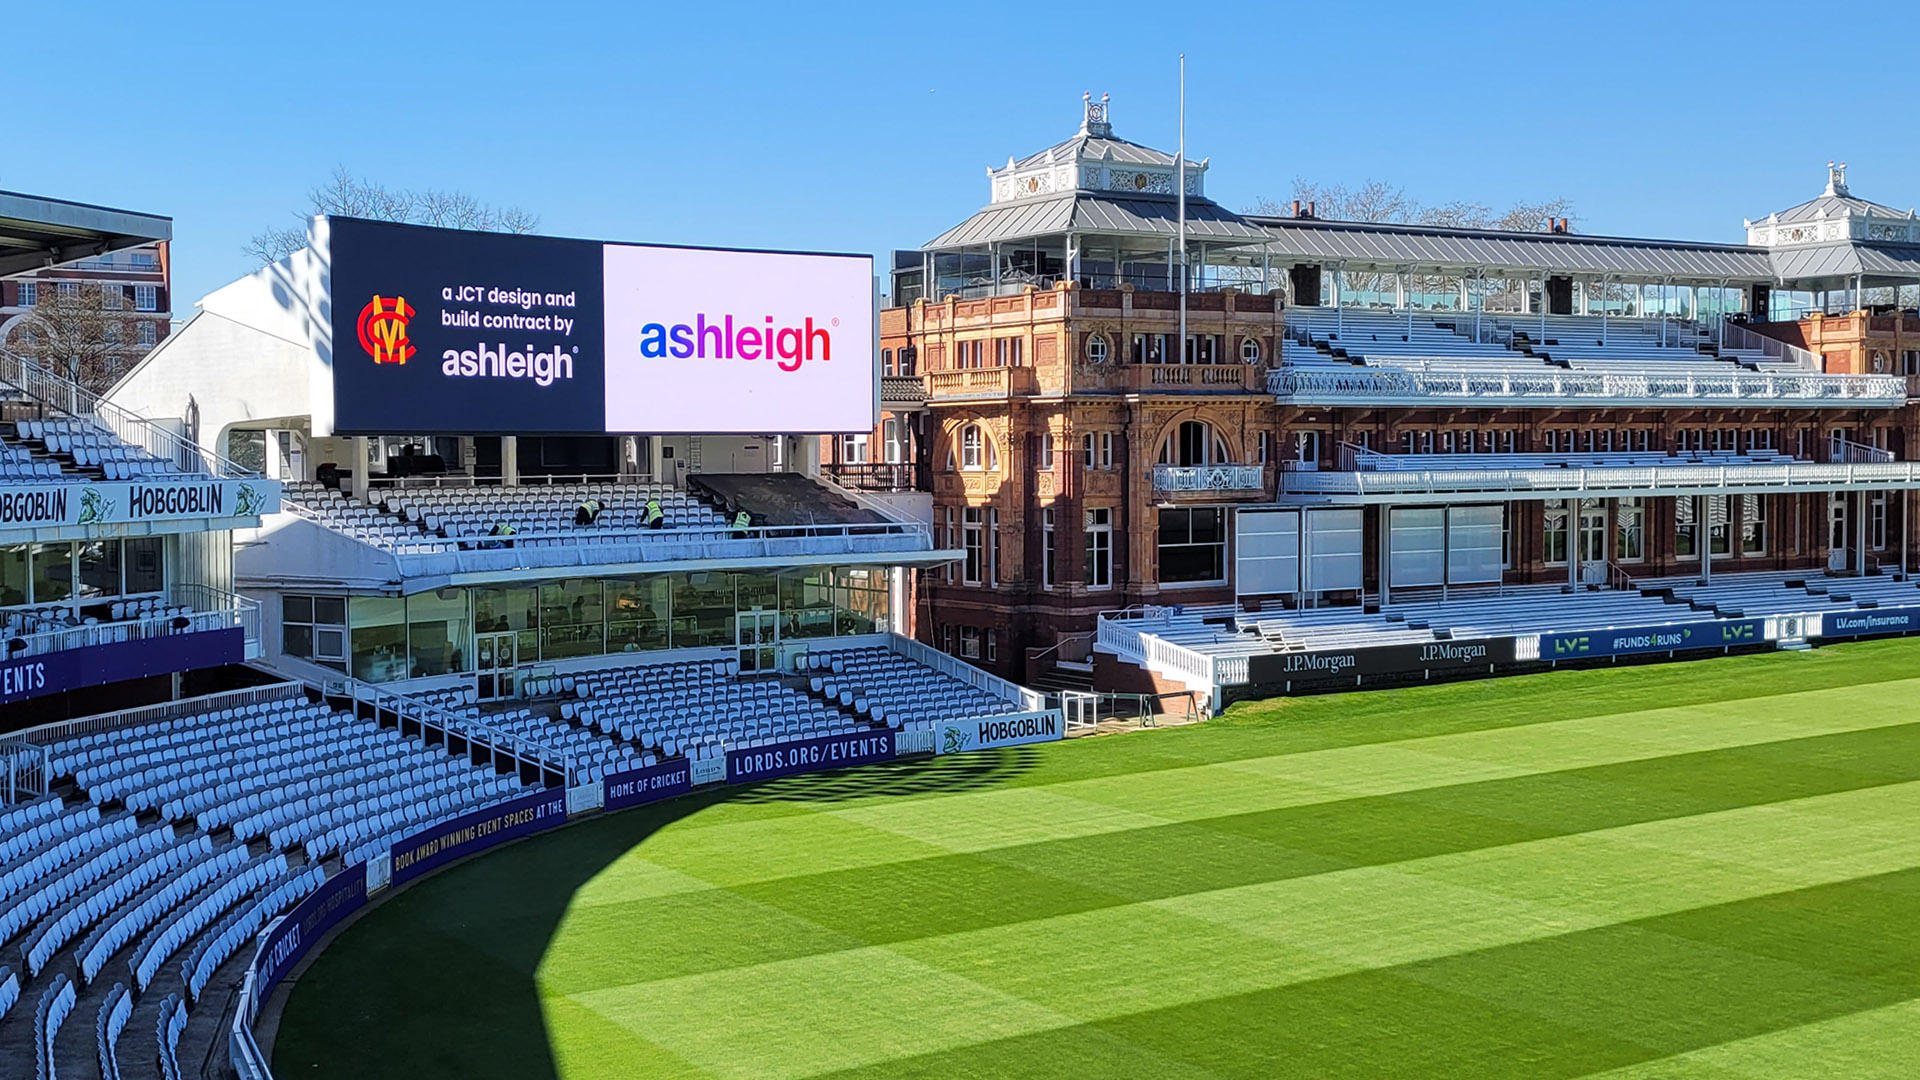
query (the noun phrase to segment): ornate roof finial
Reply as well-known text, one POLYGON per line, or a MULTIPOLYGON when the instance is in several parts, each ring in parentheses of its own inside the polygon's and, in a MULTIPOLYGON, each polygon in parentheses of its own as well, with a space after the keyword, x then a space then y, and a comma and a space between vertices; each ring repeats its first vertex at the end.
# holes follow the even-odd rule
POLYGON ((1101 137, 1110 137, 1111 127, 1108 121, 1108 105, 1110 94, 1103 93, 1098 102, 1093 101, 1090 91, 1083 93, 1083 103, 1084 113, 1081 133, 1101 137))
POLYGON ((1846 164, 1843 160, 1837 164, 1831 159, 1828 163, 1829 179, 1825 192, 1826 196, 1843 197, 1850 197, 1845 180, 1846 164))

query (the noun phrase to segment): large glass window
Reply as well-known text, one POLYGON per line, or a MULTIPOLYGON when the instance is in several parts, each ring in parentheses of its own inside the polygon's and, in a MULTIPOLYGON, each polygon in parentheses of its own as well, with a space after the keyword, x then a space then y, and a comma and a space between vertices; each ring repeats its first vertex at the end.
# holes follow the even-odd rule
POLYGON ((518 636, 516 650, 519 657, 532 660, 539 656, 538 627, 538 593, 533 587, 518 588, 480 588, 472 590, 475 631, 482 633, 516 632, 518 636))
POLYGON ((1085 539, 1083 582, 1088 589, 1110 589, 1112 582, 1112 568, 1111 561, 1112 539, 1111 511, 1108 507, 1085 510, 1083 523, 1085 539))
POLYGON ((780 576, 780 606, 782 614, 782 636, 788 640, 831 636, 834 632, 834 619, 831 589, 825 572, 818 570, 788 572, 780 576))
POLYGON ((880 569, 866 568, 846 568, 835 571, 836 628, 841 635, 862 634, 885 631, 891 626, 886 572, 880 569))
POLYGON ((78 543, 79 595, 86 598, 119 596, 121 591, 121 546, 118 540, 88 541, 78 543))
POLYGON ((1673 500, 1675 511, 1675 533, 1674 546, 1676 558, 1684 559, 1697 559, 1699 554, 1698 537, 1694 500, 1690 497, 1678 497, 1673 500))
POLYGON ((72 545, 67 543, 38 543, 31 546, 32 603, 41 604, 64 601, 72 597, 74 580, 72 557, 72 545))
POLYGON ((417 594, 408 599, 408 652, 412 677, 423 677, 462 672, 469 669, 466 653, 471 636, 467 604, 467 590, 447 589, 440 592, 417 594))
POLYGON ((1162 583, 1209 582, 1225 580, 1226 546, 1223 508, 1166 508, 1159 511, 1159 576, 1162 583))
POLYGON ((1644 506, 1640 498, 1623 498, 1616 505, 1616 559, 1624 563, 1636 563, 1644 560, 1644 506))
POLYGON ((20 544, 0 548, 0 606, 11 606, 22 605, 30 602, 30 587, 28 545, 20 544))
POLYGON ((549 660, 598 655, 606 652, 604 632, 605 609, 601 582, 596 579, 573 579, 565 581, 543 584, 540 588, 541 660, 549 660))
POLYGON ((962 545, 964 554, 962 579, 964 583, 972 585, 982 584, 986 558, 985 553, 984 510, 978 507, 965 507, 962 516, 962 545))
POLYGON ((633 581, 611 581, 606 584, 607 625, 607 648, 609 652, 631 652, 669 648, 672 590, 667 576, 655 576, 633 581))
POLYGON ((408 677, 406 650, 405 599, 396 597, 352 597, 348 603, 352 652, 350 670, 353 677, 369 682, 384 682, 408 677))
POLYGON ((1766 497, 1758 495, 1743 495, 1742 500, 1742 519, 1741 523, 1742 553, 1748 555, 1765 554, 1767 547, 1766 497))
POLYGON ((1727 556, 1731 551, 1730 516, 1730 504, 1727 496, 1710 496, 1706 498, 1710 552, 1713 557, 1727 556))
POLYGON ((1043 587, 1051 590, 1057 579, 1056 521, 1054 508, 1049 507, 1042 510, 1042 543, 1043 587))
POLYGON ((1569 508, 1565 500, 1546 500, 1543 504, 1543 562, 1549 565, 1565 565, 1568 559, 1569 508))
POLYGON ((228 433, 227 457, 237 465, 264 474, 266 470, 266 433, 264 429, 232 429, 228 433))
POLYGON ((731 575, 722 573, 673 574, 672 627, 672 644, 676 648, 734 645, 735 594, 731 575))
POLYGON ((126 595, 135 595, 161 592, 164 588, 164 537, 142 537, 124 541, 123 565, 126 595))

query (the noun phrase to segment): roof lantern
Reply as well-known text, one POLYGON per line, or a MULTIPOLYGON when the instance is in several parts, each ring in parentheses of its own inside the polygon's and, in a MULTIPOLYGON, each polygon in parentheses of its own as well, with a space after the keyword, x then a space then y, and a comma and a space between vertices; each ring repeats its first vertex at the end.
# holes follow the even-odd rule
POLYGON ((1920 223, 1911 209, 1905 211, 1852 196, 1846 182, 1847 162, 1827 162, 1828 179, 1822 195, 1757 221, 1745 221, 1749 245, 1770 248, 1839 243, 1898 244, 1920 244, 1920 223))
MULTIPOLYGON (((1097 98, 1088 91, 1082 95, 1083 117, 1075 136, 1022 159, 1010 158, 1004 167, 988 170, 992 204, 1081 192, 1123 193, 1146 196, 1174 196, 1174 155, 1114 136, 1110 116, 1110 95, 1104 93, 1097 98)), ((1210 162, 1186 161, 1186 186, 1189 197, 1204 197, 1204 174, 1210 162)))

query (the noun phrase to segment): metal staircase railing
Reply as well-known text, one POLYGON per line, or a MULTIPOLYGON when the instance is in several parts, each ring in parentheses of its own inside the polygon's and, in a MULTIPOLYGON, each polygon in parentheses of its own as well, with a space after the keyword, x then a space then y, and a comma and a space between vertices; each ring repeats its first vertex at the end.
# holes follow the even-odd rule
POLYGON ((11 386, 36 404, 66 416, 91 420, 121 440, 173 465, 184 473, 209 473, 224 478, 242 479, 259 477, 257 472, 241 467, 218 453, 210 452, 153 421, 137 415, 15 353, 0 348, 0 382, 11 386))

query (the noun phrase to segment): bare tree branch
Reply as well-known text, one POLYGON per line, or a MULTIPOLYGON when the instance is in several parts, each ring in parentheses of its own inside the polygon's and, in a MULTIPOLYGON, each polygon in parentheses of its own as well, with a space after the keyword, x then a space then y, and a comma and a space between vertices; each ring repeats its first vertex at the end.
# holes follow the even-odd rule
POLYGON ((137 318, 130 317, 124 287, 43 280, 38 283, 36 303, 6 337, 6 348, 88 389, 104 393, 141 358, 147 347, 135 345, 137 318))
POLYGON ((466 193, 431 189, 418 190, 396 189, 357 177, 343 167, 336 167, 326 182, 308 191, 309 211, 294 215, 304 223, 297 227, 269 228, 250 238, 242 250, 263 263, 276 261, 307 245, 305 219, 319 214, 477 231, 525 234, 537 230, 539 217, 519 207, 493 207, 466 193))

